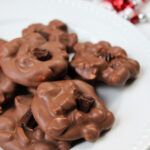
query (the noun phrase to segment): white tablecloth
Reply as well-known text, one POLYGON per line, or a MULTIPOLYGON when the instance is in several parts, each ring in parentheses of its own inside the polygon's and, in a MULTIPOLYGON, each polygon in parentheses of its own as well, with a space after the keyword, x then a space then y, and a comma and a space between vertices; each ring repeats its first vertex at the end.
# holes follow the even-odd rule
MULTIPOLYGON (((136 29, 137 27, 139 31, 140 29, 141 33, 142 31, 144 35, 148 37, 146 38, 149 38, 150 41, 150 22, 147 23, 144 23, 136 25, 135 24, 136 29)), ((146 5, 143 6, 141 10, 143 13, 150 13, 150 0, 147 0, 147 1, 146 5)), ((87 1, 92 2, 98 4, 99 1, 102 1, 100 0, 84 0, 87 1)))

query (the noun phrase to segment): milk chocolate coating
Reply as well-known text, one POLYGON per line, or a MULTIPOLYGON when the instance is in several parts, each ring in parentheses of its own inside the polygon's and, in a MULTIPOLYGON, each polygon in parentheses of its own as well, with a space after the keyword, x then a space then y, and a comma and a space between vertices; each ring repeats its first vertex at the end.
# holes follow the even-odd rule
POLYGON ((32 96, 28 95, 26 96, 17 96, 15 99, 15 106, 8 110, 2 115, 0 117, 0 145, 3 149, 8 150, 59 150, 57 146, 54 144, 49 142, 49 144, 44 138, 44 133, 36 124, 35 120, 34 120, 31 112, 31 108, 32 96))
POLYGON ((8 104, 8 102, 12 101, 14 96, 15 96, 17 89, 17 85, 4 75, 4 74, 0 68, 0 113, 2 113, 3 109, 4 106, 8 104))
POLYGON ((49 28, 54 30, 57 29, 61 30, 65 32, 69 31, 68 30, 68 29, 67 25, 63 22, 59 20, 55 19, 53 20, 50 22, 49 21, 48 28, 49 28))
POLYGON ((7 76, 13 81, 19 84, 26 86, 36 86, 43 81, 54 80, 65 75, 67 70, 68 64, 68 55, 65 50, 63 45, 61 43, 55 42, 47 42, 40 34, 36 33, 32 33, 27 36, 23 38, 19 38, 6 43, 1 46, 0 56, 0 60, 2 69, 7 76))
POLYGON ((77 40, 77 35, 74 33, 68 33, 68 28, 66 24, 58 20, 54 20, 52 21, 46 26, 42 24, 33 24, 28 27, 29 28, 24 29, 22 33, 23 37, 27 36, 29 34, 35 32, 33 33, 38 33, 42 36, 48 41, 54 41, 59 42, 64 45, 68 52, 69 51, 73 51, 73 47, 77 42, 78 38, 77 40))
POLYGON ((65 46, 67 50, 71 52, 73 47, 77 42, 77 37, 75 33, 73 33, 69 34, 63 31, 57 29, 55 30, 50 30, 49 32, 50 38, 49 36, 50 41, 56 41, 61 43, 65 46))
POLYGON ((23 29, 22 34, 23 37, 25 37, 31 34, 32 33, 38 33, 44 38, 47 40, 48 40, 48 37, 49 35, 46 36, 47 29, 45 25, 39 23, 37 24, 32 24, 27 27, 28 28, 23 29))
POLYGON ((65 81, 46 82, 39 85, 36 93, 33 100, 32 105, 32 109, 33 115, 35 119, 40 127, 45 133, 48 141, 58 140, 62 141, 69 142, 83 138, 88 141, 95 141, 99 136, 102 131, 110 129, 114 121, 114 117, 112 113, 108 111, 104 104, 101 100, 96 94, 92 86, 82 81, 78 80, 63 80, 65 81))
POLYGON ((135 79, 140 69, 139 63, 137 61, 128 58, 126 52, 122 48, 118 47, 112 47, 108 42, 102 41, 96 44, 93 44, 89 42, 81 43, 76 44, 74 47, 75 55, 71 61, 71 65, 74 69, 83 79, 88 80, 99 80, 104 82, 110 85, 119 86, 123 85, 130 79, 135 79))
MULTIPOLYGON (((3 111, 3 106, 4 108, 6 104, 7 105, 9 101, 13 101, 12 100, 15 95, 15 93, 17 89, 17 85, 13 82, 2 72, 1 68, 0 67, 0 113, 4 112, 3 111)), ((2 39, 0 39, 0 48, 5 42, 6 44, 6 41, 2 39)))
POLYGON ((123 59, 125 58, 119 58, 112 60, 109 64, 107 68, 108 69, 105 69, 102 73, 102 75, 100 79, 101 80, 105 82, 110 85, 115 85, 119 86, 121 85, 125 85, 128 80, 131 79, 135 79, 137 75, 139 72, 139 67, 140 69, 138 62, 132 59, 127 58, 123 59))

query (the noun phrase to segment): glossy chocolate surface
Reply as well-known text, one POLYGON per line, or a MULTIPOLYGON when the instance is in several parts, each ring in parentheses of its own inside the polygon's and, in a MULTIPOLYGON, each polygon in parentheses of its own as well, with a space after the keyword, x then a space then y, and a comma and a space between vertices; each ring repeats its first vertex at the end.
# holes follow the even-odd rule
POLYGON ((131 79, 135 79, 140 69, 139 63, 135 60, 128 58, 126 53, 125 50, 119 47, 112 47, 109 42, 102 41, 96 44, 93 44, 89 42, 81 43, 77 43, 74 47, 75 55, 72 60, 71 63, 72 68, 76 71, 79 76, 86 80, 99 80, 104 82, 109 85, 120 86, 125 85, 128 80, 131 79))
POLYGON ((12 81, 25 86, 36 86, 40 83, 44 81, 54 80, 65 75, 67 71, 68 63, 68 55, 65 50, 63 45, 61 43, 55 42, 47 42, 40 34, 36 33, 32 33, 24 38, 19 38, 6 43, 1 46, 0 56, 0 60, 2 69, 4 72, 12 81))
POLYGON ((101 132, 110 129, 113 123, 114 119, 112 113, 108 111, 104 104, 101 100, 96 94, 92 86, 82 81, 78 80, 64 80, 66 81, 47 82, 43 83, 38 86, 37 92, 33 100, 32 105, 32 111, 35 118, 40 127, 45 133, 48 141, 55 140, 60 140, 68 142, 76 140, 83 138, 88 141, 95 141, 99 136, 101 132))

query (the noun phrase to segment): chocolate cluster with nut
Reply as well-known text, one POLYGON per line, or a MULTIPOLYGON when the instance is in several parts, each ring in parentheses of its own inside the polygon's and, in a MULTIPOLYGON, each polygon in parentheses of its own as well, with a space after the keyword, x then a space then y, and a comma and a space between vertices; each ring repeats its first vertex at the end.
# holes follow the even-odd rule
POLYGON ((95 81, 102 81, 109 85, 120 86, 125 85, 128 80, 136 78, 140 68, 138 62, 127 57, 126 51, 119 47, 112 47, 109 42, 102 41, 96 44, 92 44, 91 42, 79 43, 76 33, 70 33, 67 26, 64 22, 57 20, 53 20, 48 25, 38 24, 32 24, 22 31, 22 37, 7 41, 0 39, 0 145, 3 149, 8 150, 69 150, 78 140, 83 139, 90 142, 96 141, 103 131, 107 131, 113 127, 114 117, 113 113, 108 110, 104 103, 95 92, 95 87, 87 82, 90 80, 95 81), (73 59, 69 61, 70 53, 74 53, 73 59))
POLYGON ((47 82, 40 84, 38 87, 36 95, 33 100, 32 105, 32 109, 33 115, 41 128, 45 133, 48 141, 54 140, 55 141, 61 141, 68 142, 68 144, 73 141, 83 138, 88 141, 95 141, 99 136, 101 132, 110 129, 114 120, 113 114, 109 111, 107 109, 100 98, 96 94, 93 87, 87 83, 79 80, 64 80, 66 81, 47 82))
POLYGON ((109 43, 105 41, 101 41, 96 44, 93 44, 89 42, 81 43, 77 43, 74 47, 75 54, 71 62, 71 65, 79 76, 86 80, 93 80, 102 81, 109 85, 118 86, 120 86, 125 85, 128 80, 136 78, 139 72, 140 67, 138 62, 135 60, 128 58, 127 55, 126 51, 120 47, 115 46, 111 46, 110 43, 109 43))

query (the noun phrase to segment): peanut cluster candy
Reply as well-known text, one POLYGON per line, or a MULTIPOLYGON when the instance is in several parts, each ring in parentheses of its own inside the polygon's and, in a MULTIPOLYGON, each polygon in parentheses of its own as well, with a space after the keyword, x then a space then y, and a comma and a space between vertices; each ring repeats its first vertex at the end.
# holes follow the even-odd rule
POLYGON ((57 141, 68 142, 68 144, 73 141, 83 138, 88 141, 95 141, 99 136, 101 132, 110 129, 114 121, 113 113, 109 112, 101 100, 95 93, 94 88, 90 85, 82 81, 78 80, 64 80, 66 81, 47 82, 43 83, 38 86, 37 92, 33 100, 32 105, 32 109, 33 115, 40 127, 45 133, 48 141, 57 141))
POLYGON ((30 110, 31 110, 32 95, 27 95, 25 96, 17 96, 15 99, 15 107, 12 107, 3 113, 0 117, 0 145, 3 149, 8 150, 54 150, 58 150, 57 146, 52 143, 47 143, 45 139, 44 138, 44 134, 40 128, 39 128, 34 119, 30 110))
POLYGON ((32 33, 30 34, 24 38, 19 38, 6 43, 1 46, 0 56, 1 60, 0 59, 2 69, 5 74, 13 81, 19 84, 26 86, 36 86, 43 81, 54 80, 66 74, 68 65, 68 55, 65 50, 63 45, 61 43, 57 42, 49 42, 44 39, 40 34, 36 33, 32 33))
POLYGON ((139 63, 136 61, 127 57, 126 51, 119 47, 113 47, 107 42, 102 41, 96 44, 93 44, 89 42, 83 43, 79 43, 74 46, 75 55, 71 61, 71 65, 75 70, 78 74, 80 76, 84 79, 89 80, 99 80, 104 82, 110 85, 120 86, 125 84, 129 79, 135 79, 137 75, 139 72, 139 63))

